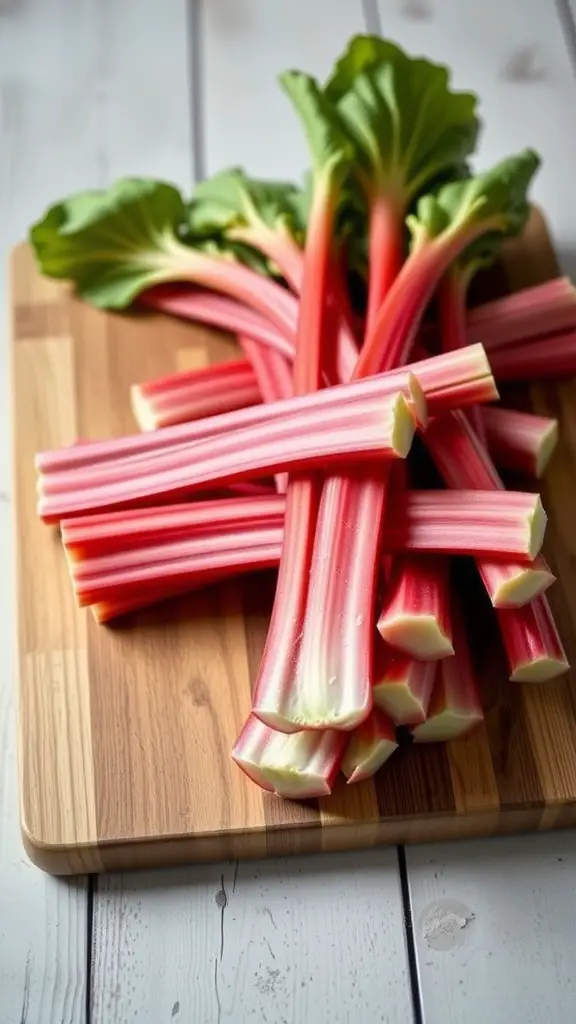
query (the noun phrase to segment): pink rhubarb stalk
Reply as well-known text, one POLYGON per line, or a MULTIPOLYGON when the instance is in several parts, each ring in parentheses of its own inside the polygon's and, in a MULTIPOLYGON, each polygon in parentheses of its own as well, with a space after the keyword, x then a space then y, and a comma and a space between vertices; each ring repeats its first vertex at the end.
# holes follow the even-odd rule
POLYGON ((285 798, 299 800, 329 795, 339 770, 346 742, 346 735, 338 731, 312 732, 300 732, 289 735, 274 730, 264 724, 254 715, 250 715, 232 750, 232 758, 251 780, 264 789, 285 798))
POLYGON ((538 478, 542 477, 557 444, 559 432, 557 419, 494 406, 489 406, 481 410, 487 445, 491 456, 496 464, 502 469, 538 478))
POLYGON ((568 277, 560 277, 481 305, 469 311, 467 325, 468 341, 473 342, 482 342, 491 353, 505 346, 533 338, 576 329, 576 291, 568 277))
POLYGON ((116 462, 191 443, 244 427, 267 423, 273 415, 283 416, 288 412, 300 412, 314 402, 319 411, 338 403, 346 396, 351 399, 398 390, 403 392, 412 404, 419 424, 425 427, 427 419, 427 401, 432 402, 434 415, 481 400, 478 392, 484 392, 483 401, 493 401, 498 397, 485 353, 480 344, 459 352, 431 357, 413 364, 418 378, 411 371, 411 366, 346 385, 344 390, 340 387, 325 388, 312 399, 308 395, 293 397, 287 405, 272 404, 268 407, 258 406, 145 434, 138 434, 105 441, 93 441, 77 443, 50 451, 41 452, 36 457, 36 469, 46 475, 85 468, 92 468, 98 463, 116 462))
MULTIPOLYGON (((339 461, 405 458, 410 448, 415 426, 408 404, 401 392, 360 402, 349 402, 325 412, 320 419, 315 412, 272 419, 266 428, 246 428, 212 438, 189 447, 172 450, 135 461, 128 477, 124 463, 105 467, 95 466, 91 473, 70 485, 70 474, 41 476, 38 513, 46 522, 55 522, 75 514, 178 501, 197 491, 208 490, 239 481, 259 478, 276 472, 307 470, 339 461)), ((285 511, 285 530, 292 517, 290 500, 285 511)))
POLYGON ((569 332, 520 343, 492 352, 490 361, 495 377, 500 381, 521 381, 525 382, 572 377, 576 375, 576 331, 569 332))
POLYGON ((374 707, 367 719, 358 726, 350 735, 342 761, 341 769, 349 784, 362 781, 373 776, 391 756, 398 747, 394 725, 389 717, 379 707, 374 707))
MULTIPOLYGON (((354 728, 368 716, 372 706, 372 649, 375 621, 375 592, 379 567, 380 527, 385 506, 387 474, 380 466, 362 474, 330 475, 324 483, 317 522, 307 608, 295 679, 287 686, 285 679, 266 693, 265 701, 259 693, 253 709, 262 719, 280 729, 315 728, 354 728)), ((396 277, 378 311, 356 364, 354 378, 360 378, 404 364, 420 327, 421 317, 443 273, 469 244, 490 229, 501 230, 501 216, 476 223, 474 207, 464 215, 437 237, 429 238, 423 222, 413 222, 413 250, 396 277)))
POLYGON ((375 705, 388 714, 396 725, 413 725, 425 721, 436 674, 436 661, 419 661, 392 649, 383 644, 378 644, 376 648, 373 693, 375 705))
POLYGON ((258 404, 261 399, 261 391, 251 366, 245 360, 236 360, 192 370, 179 372, 165 377, 133 385, 130 392, 132 409, 141 430, 153 430, 258 404))
POLYGON ((452 606, 452 615, 455 655, 437 663, 436 677, 425 723, 418 724, 413 730, 414 742, 447 742, 463 736, 483 720, 482 703, 470 653, 467 636, 459 607, 454 599, 452 606))
POLYGON ((260 527, 232 527, 213 533, 193 535, 188 539, 169 544, 161 543, 118 553, 69 562, 70 574, 79 606, 86 606, 110 600, 119 601, 132 596, 142 597, 147 590, 152 595, 163 591, 166 596, 188 590, 229 577, 277 565, 282 537, 282 524, 260 527))
MULTIPOLYGON (((35 462, 36 468, 44 479, 51 478, 71 486, 89 482, 95 469, 100 466, 103 472, 114 465, 130 465, 130 471, 135 460, 182 449, 193 444, 249 428, 263 432, 274 419, 286 420, 290 417, 294 418, 294 431, 303 417, 316 410, 319 420, 333 415, 334 411, 349 403, 363 402, 367 399, 383 398, 399 391, 406 396, 420 426, 427 423, 427 403, 420 386, 410 369, 400 371, 337 387, 327 388, 315 394, 297 396, 285 401, 256 406, 148 433, 122 437, 106 441, 92 441, 74 444, 51 451, 38 453, 35 462)), ((453 380, 458 383, 461 379, 459 370, 455 367, 453 380)))
POLYGON ((545 596, 541 596, 519 609, 499 609, 498 620, 509 669, 511 681, 536 683, 548 681, 566 672, 569 666, 552 614, 549 604, 545 596))
POLYGON ((288 359, 292 360, 294 351, 294 340, 298 311, 297 300, 286 293, 291 311, 289 322, 280 331, 272 320, 239 301, 215 292, 178 284, 158 285, 141 293, 137 302, 146 308, 210 325, 235 334, 245 334, 288 359))
POLYGON ((441 558, 429 557, 401 556, 394 561, 391 579, 386 589, 386 595, 377 625, 382 638, 392 647, 421 660, 435 660, 453 654, 450 618, 450 583, 448 562, 441 558))
MULTIPOLYGON (((276 709, 270 702, 270 694, 290 691, 305 613, 321 484, 321 477, 310 475, 290 475, 286 497, 283 544, 275 596, 268 632, 253 695, 253 709, 265 724, 276 728, 276 709), (260 708, 271 708, 269 717, 260 714, 260 708)), ((295 396, 319 390, 322 386, 327 354, 336 343, 337 319, 329 304, 335 255, 333 249, 333 228, 338 206, 341 175, 343 170, 342 155, 333 153, 325 167, 315 167, 311 208, 308 222, 300 296, 300 305, 293 371, 295 396)), ((296 73, 283 77, 287 89, 299 88, 304 79, 296 73)), ((297 731, 299 723, 282 721, 285 732, 297 731)), ((398 395, 399 402, 406 402, 402 395, 398 395)))
POLYGON ((443 491, 426 490, 390 494, 384 524, 385 549, 392 552, 413 551, 433 554, 451 551, 474 556, 480 554, 505 560, 510 556, 531 562, 540 549, 546 526, 546 516, 539 496, 530 493, 506 491, 443 491))
POLYGON ((79 561, 160 543, 165 544, 188 539, 195 535, 216 533, 220 530, 249 527, 255 524, 259 527, 283 525, 285 499, 277 494, 266 497, 204 500, 191 503, 106 513, 67 519, 61 523, 61 536, 69 561, 79 561))
MULTIPOLYGON (((438 300, 442 346, 445 351, 455 351, 466 347, 468 343, 466 327, 467 306, 466 301, 468 289, 475 267, 474 263, 461 265, 457 262, 445 273, 438 290, 438 300)), ((480 440, 485 442, 483 426, 478 409, 475 405, 469 410, 468 414, 470 421, 480 440)))
MULTIPOLYGON (((426 433, 425 442, 446 485, 454 489, 473 488, 503 492, 504 486, 486 450, 481 444, 465 418, 458 412, 433 420, 426 433)), ((497 607, 515 607, 526 603, 550 586, 555 579, 544 560, 539 556, 530 567, 513 562, 507 563, 490 559, 480 559, 475 563, 493 605, 497 607)))

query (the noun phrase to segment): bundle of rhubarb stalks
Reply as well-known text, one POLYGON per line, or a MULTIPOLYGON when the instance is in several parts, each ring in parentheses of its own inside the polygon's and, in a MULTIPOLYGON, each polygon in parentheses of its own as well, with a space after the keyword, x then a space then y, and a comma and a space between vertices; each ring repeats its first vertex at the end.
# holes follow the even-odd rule
POLYGON ((297 70, 280 75, 280 84, 302 122, 312 164, 301 185, 253 179, 235 167, 199 184, 188 199, 169 183, 125 178, 106 190, 76 194, 53 205, 29 233, 40 271, 72 282, 79 296, 101 308, 132 311, 151 309, 234 332, 243 358, 133 386, 130 400, 141 432, 112 440, 83 442, 37 455, 39 516, 59 526, 77 600, 102 622, 222 579, 270 567, 277 569, 276 595, 248 718, 231 756, 258 785, 292 799, 328 794, 339 770, 353 783, 374 774, 397 748, 399 734, 418 742, 447 741, 463 735, 482 719, 482 703, 465 625, 467 591, 454 583, 457 559, 471 559, 495 612, 512 682, 546 682, 568 667, 545 593, 554 577, 540 553, 547 518, 537 493, 506 489, 499 472, 540 478, 557 440, 556 421, 497 405, 499 383, 576 374, 576 298, 569 280, 560 279, 469 309, 469 288, 476 273, 497 259, 503 239, 521 233, 530 210, 528 190, 540 160, 529 148, 482 172, 470 165, 480 129, 476 96, 452 90, 447 68, 408 55, 391 41, 363 35, 352 39, 324 84, 297 70))

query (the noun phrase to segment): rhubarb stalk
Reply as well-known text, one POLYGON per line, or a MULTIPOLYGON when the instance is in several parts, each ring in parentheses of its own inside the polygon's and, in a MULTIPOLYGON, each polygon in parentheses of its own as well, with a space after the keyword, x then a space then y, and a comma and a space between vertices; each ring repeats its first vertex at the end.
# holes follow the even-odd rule
POLYGON ((396 725, 413 725, 425 721, 436 674, 436 661, 419 661, 391 649, 384 644, 378 644, 376 648, 373 695, 375 705, 387 713, 396 725))
POLYGON ((395 560, 383 607, 377 625, 382 638, 392 647, 421 660, 435 660, 453 654, 449 608, 450 596, 449 565, 444 559, 432 557, 428 558, 404 556, 395 560))
MULTIPOLYGON (((472 487, 501 493, 502 499, 506 500, 503 484, 486 450, 479 442, 471 427, 460 413, 452 413, 432 421, 425 437, 425 443, 440 473, 448 487, 459 489, 472 487)), ((477 569, 494 607, 515 607, 526 603, 550 586, 555 579, 544 560, 540 557, 530 566, 509 562, 495 561, 489 558, 477 560, 477 569)))
MULTIPOLYGON (((320 418, 314 412, 272 418, 266 430, 250 427, 217 436, 204 441, 135 460, 127 476, 125 463, 97 465, 89 472, 50 474, 39 478, 38 514, 47 522, 54 522, 75 514, 178 501, 197 491, 214 490, 235 482, 260 478, 274 473, 300 469, 309 470, 330 462, 363 459, 406 457, 411 445, 415 424, 407 402, 401 392, 363 402, 351 402, 332 408, 320 418)), ((292 516, 287 507, 286 518, 292 516)))
POLYGON ((489 406, 479 411, 483 422, 488 450, 495 463, 502 469, 538 478, 542 477, 556 447, 559 434, 558 423, 556 419, 499 407, 489 406))
POLYGON ((346 747, 342 761, 341 769, 349 784, 360 782, 373 776, 391 756, 398 747, 394 725, 389 717, 379 707, 374 707, 367 719, 360 724, 351 734, 346 747))
POLYGON ((132 386, 130 394, 132 407, 141 430, 153 430, 257 404, 261 401, 261 392, 252 367, 243 360, 236 360, 198 369, 180 372, 132 386))
POLYGON ((541 596, 519 609, 498 609, 498 621, 509 668, 511 681, 536 683, 548 681, 566 672, 569 666, 546 596, 541 596))
MULTIPOLYGON (((316 132, 318 116, 323 114, 325 101, 314 79, 297 72, 287 72, 280 78, 284 89, 301 114, 313 160, 313 195, 306 240, 294 363, 294 392, 296 396, 321 389, 326 354, 335 340, 336 320, 329 306, 329 299, 335 256, 332 243, 334 220, 339 207, 341 179, 347 167, 350 152, 338 129, 327 134, 316 132)), ((286 498, 283 545, 274 604, 265 646, 254 691, 253 708, 264 724, 275 728, 279 723, 285 732, 296 731, 300 726, 298 713, 289 721, 279 714, 274 695, 290 689, 296 662, 305 613, 321 482, 315 475, 290 477, 286 498)))
POLYGON ((336 731, 314 732, 300 732, 289 735, 274 730, 264 724, 254 715, 250 715, 232 750, 232 758, 251 780, 262 788, 285 798, 304 799, 329 795, 340 766, 346 742, 345 734, 336 731))
POLYGON ((458 604, 453 598, 451 611, 453 626, 455 656, 438 662, 433 691, 425 721, 413 729, 414 742, 446 742, 459 738, 468 732, 484 719, 480 695, 461 612, 458 604))

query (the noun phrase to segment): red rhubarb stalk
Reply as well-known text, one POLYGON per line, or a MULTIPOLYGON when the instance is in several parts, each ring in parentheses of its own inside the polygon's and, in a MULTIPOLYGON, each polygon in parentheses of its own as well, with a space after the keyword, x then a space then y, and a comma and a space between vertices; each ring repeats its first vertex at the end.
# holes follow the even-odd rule
POLYGON ((499 407, 489 406, 480 411, 484 427, 487 445, 491 456, 496 464, 502 469, 539 478, 543 475, 557 444, 559 432, 556 419, 499 407))
MULTIPOLYGON (((83 477, 76 474, 85 469, 90 473, 98 466, 112 465, 170 451, 182 450, 188 445, 247 428, 266 430, 273 419, 295 418, 294 432, 302 425, 301 416, 317 409, 318 418, 331 415, 333 410, 349 403, 376 397, 382 398, 398 391, 403 393, 409 402, 420 425, 427 423, 427 405, 421 386, 408 368, 399 371, 346 385, 324 389, 316 394, 296 396, 284 402, 257 406, 144 434, 138 434, 105 441, 92 441, 75 444, 38 454, 35 461, 36 468, 45 477, 70 474, 69 483, 80 483, 83 477)), ((456 385, 468 379, 466 369, 455 367, 449 369, 449 379, 456 385)), ((472 373, 476 373, 473 362, 470 368, 472 373)), ((434 380, 439 375, 434 371, 434 380)))
POLYGON ((441 491, 425 490, 390 494, 384 525, 385 548, 389 551, 411 551, 438 553, 449 551, 451 545, 461 554, 476 555, 480 553, 502 559, 514 557, 531 562, 540 549, 546 526, 546 516, 539 496, 530 493, 506 491, 441 491))
MULTIPOLYGON (((319 423, 317 414, 273 418, 266 430, 246 428, 212 438, 183 449, 172 450, 135 461, 127 478, 124 463, 103 467, 98 466, 79 483, 70 484, 70 474, 53 474, 39 478, 38 514, 49 523, 80 513, 178 501, 196 491, 209 490, 242 480, 257 479, 272 473, 313 468, 339 461, 405 458, 410 448, 415 426, 408 404, 401 392, 392 395, 360 402, 350 402, 325 412, 319 423)), ((291 515, 287 507, 286 520, 291 515)))
POLYGON ((561 378, 569 378, 576 375, 576 331, 571 331, 566 333, 540 338, 536 340, 516 344, 492 352, 490 362, 496 379, 503 382, 510 381, 534 381, 561 378))
POLYGON ((390 581, 377 625, 382 638, 392 647, 421 660, 435 660, 453 654, 450 618, 450 591, 449 566, 445 559, 432 557, 428 558, 406 556, 395 559, 390 581))
POLYGON ((251 780, 264 789, 290 799, 305 799, 329 795, 339 770, 346 741, 346 735, 338 731, 312 732, 300 732, 289 735, 274 731, 252 714, 248 719, 232 750, 232 758, 251 780))
POLYGON ((569 666, 547 599, 542 595, 520 609, 498 609, 499 627, 507 659, 511 681, 536 683, 548 681, 566 672, 569 666))
MULTIPOLYGON (((477 267, 472 260, 466 263, 458 261, 445 273, 438 290, 438 301, 442 346, 445 351, 453 351, 466 347, 468 343, 466 327, 467 305, 466 301, 469 284, 477 267)), ((485 442, 483 426, 477 407, 472 407, 468 413, 470 421, 480 440, 485 442)))
POLYGON ((68 557, 75 561, 128 550, 159 542, 168 543, 189 538, 196 533, 215 533, 219 530, 235 527, 248 527, 256 522, 260 526, 282 524, 284 514, 284 498, 277 495, 266 497, 204 500, 191 503, 91 515, 63 520, 61 527, 61 535, 68 557))
MULTIPOLYGON (((386 473, 373 469, 364 476, 330 476, 324 484, 318 518, 306 616, 296 679, 292 687, 280 686, 263 700, 260 693, 254 707, 255 713, 277 728, 353 728, 368 716, 372 702, 372 647, 374 627, 374 599, 380 543, 380 530, 386 495, 386 473), (335 586, 334 575, 325 564, 327 558, 333 558, 346 585, 335 586)), ((439 190, 435 198, 428 196, 418 202, 418 216, 408 218, 413 241, 411 254, 402 267, 379 310, 362 349, 354 372, 357 379, 405 363, 429 299, 447 267, 473 242, 487 233, 517 230, 524 222, 528 207, 520 199, 539 162, 534 154, 526 152, 478 178, 439 190), (516 199, 512 207, 509 191, 516 199)))
POLYGON ((468 341, 473 342, 481 341, 491 353, 508 345, 515 345, 522 341, 561 332, 573 331, 576 327, 576 291, 571 281, 566 277, 560 277, 478 306, 469 311, 467 325, 468 341))
MULTIPOLYGON (((426 433, 425 442, 440 473, 448 487, 458 489, 471 487, 498 492, 504 492, 504 486, 486 450, 480 443, 464 417, 459 413, 452 413, 446 416, 434 419, 426 433)), ((549 587, 555 579, 544 561, 540 556, 531 566, 485 559, 477 560, 477 568, 494 607, 514 607, 526 603, 549 587)))
POLYGON ((483 719, 482 705, 465 629, 459 605, 453 600, 451 613, 453 626, 454 648, 455 656, 438 662, 434 686, 425 722, 418 725, 412 730, 415 742, 446 742, 459 738, 467 733, 483 719))
MULTIPOLYGON (((300 295, 300 305, 293 371, 295 396, 319 390, 322 386, 326 355, 334 344, 337 324, 329 303, 335 254, 333 248, 334 222, 340 199, 340 183, 348 162, 348 148, 338 132, 318 138, 314 125, 316 111, 323 109, 324 100, 315 80, 298 72, 287 72, 281 78, 282 85, 292 102, 303 109, 308 139, 313 159, 313 194, 307 230, 300 295)), ((254 690, 253 707, 267 726, 277 727, 277 709, 269 695, 291 689, 305 612, 321 484, 321 478, 314 475, 298 476, 290 476, 286 497, 283 544, 276 591, 267 638, 254 690), (264 706, 269 713, 265 719, 259 712, 264 706)), ((300 725, 297 721, 286 722, 280 715, 285 732, 295 731, 300 725)))
POLYGON ((362 781, 373 776, 391 756, 398 747, 394 725, 389 717, 379 707, 374 707, 367 719, 358 726, 349 737, 342 761, 341 769, 349 784, 362 781))
POLYGON ((292 300, 293 312, 290 331, 286 328, 285 333, 280 332, 269 319, 256 312, 248 306, 219 293, 176 284, 159 285, 140 294, 138 301, 144 307, 188 319, 202 322, 236 334, 246 334, 263 345, 292 360, 294 351, 294 337, 297 320, 297 300, 292 300))
POLYGON ((148 591, 154 594, 162 590, 167 596, 244 573, 276 566, 282 538, 282 525, 256 528, 232 528, 211 534, 193 536, 188 540, 166 545, 148 546, 143 549, 133 549, 122 554, 107 555, 69 563, 74 590, 80 607, 111 600, 117 601, 136 596, 140 598, 148 591))
POLYGON ((43 475, 92 467, 99 463, 116 462, 198 441, 240 428, 269 422, 270 418, 303 411, 313 401, 319 411, 339 402, 347 395, 350 399, 367 397, 372 394, 385 394, 393 390, 402 391, 412 404, 419 424, 425 427, 427 419, 427 399, 422 392, 429 393, 435 414, 480 401, 479 392, 483 391, 485 401, 492 401, 498 397, 485 353, 479 344, 457 353, 449 353, 428 358, 413 364, 417 374, 416 381, 409 367, 346 385, 345 391, 340 387, 326 388, 315 396, 294 396, 287 405, 270 404, 267 408, 257 406, 227 414, 169 428, 159 432, 133 435, 109 440, 78 443, 38 454, 35 461, 36 467, 43 475))
POLYGON ((251 365, 244 360, 236 360, 198 369, 180 372, 161 378, 133 385, 130 392, 132 408, 141 430, 153 430, 258 404, 261 399, 261 392, 251 365))
POLYGON ((376 650, 373 693, 375 705, 387 713, 396 725, 413 725, 425 721, 436 674, 436 661, 418 661, 383 644, 377 644, 376 650))

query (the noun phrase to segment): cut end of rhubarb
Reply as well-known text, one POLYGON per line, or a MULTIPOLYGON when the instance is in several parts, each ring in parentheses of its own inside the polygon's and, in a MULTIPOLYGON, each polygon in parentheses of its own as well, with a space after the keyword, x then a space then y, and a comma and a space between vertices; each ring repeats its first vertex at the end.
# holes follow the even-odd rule
POLYGON ((458 712, 451 709, 432 717, 412 730, 413 737, 415 742, 446 742, 462 736, 469 732, 483 720, 483 714, 479 711, 472 714, 458 712))
POLYGON ((381 739, 373 745, 363 760, 357 761, 354 756, 345 755, 342 765, 342 772, 346 776, 348 784, 360 782, 375 775, 378 771, 399 746, 396 742, 388 739, 381 739))
POLYGON ((428 405, 425 393, 417 378, 411 373, 409 376, 409 388, 414 414, 418 427, 425 429, 428 424, 428 405))
POLYGON ((558 677, 568 671, 570 667, 568 661, 564 658, 555 658, 548 655, 543 656, 517 666, 510 676, 511 682, 541 683, 549 681, 558 677))
POLYGON ((559 434, 558 420, 552 420, 549 426, 542 435, 540 446, 536 458, 536 475, 539 479, 544 473, 557 445, 559 434))
POLYGON ((330 795, 332 783, 339 769, 346 738, 341 734, 330 732, 318 734, 303 732, 291 735, 275 732, 251 715, 237 740, 232 752, 232 758, 251 780, 266 790, 288 799, 307 799, 330 795))
POLYGON ((373 691, 374 702, 377 707, 388 714, 396 725, 411 725, 418 724, 424 721, 426 717, 427 703, 425 708, 423 701, 410 690, 406 682, 399 681, 375 685, 373 691))
POLYGON ((497 608, 513 608, 522 607, 547 590, 555 580, 555 576, 544 563, 537 568, 530 566, 516 566, 514 572, 502 578, 500 582, 494 581, 494 585, 489 588, 492 604, 497 608))
POLYGON ((451 639, 443 631, 436 617, 431 615, 414 615, 404 614, 400 617, 381 617, 378 623, 378 629, 382 637, 389 645, 410 655, 414 658, 425 661, 437 660, 455 654, 451 639))
POLYGON ((389 414, 392 419, 389 430, 392 450, 400 458, 406 458, 410 451, 415 431, 416 423, 408 402, 402 393, 398 393, 389 404, 389 414))
POLYGON ((532 513, 529 518, 528 552, 531 559, 534 559, 540 550, 543 542, 546 529, 547 517, 541 501, 540 497, 538 496, 532 513))
POLYGON ((157 426, 155 418, 149 403, 143 396, 139 385, 135 384, 130 387, 130 403, 132 411, 140 430, 145 432, 155 430, 157 426))

